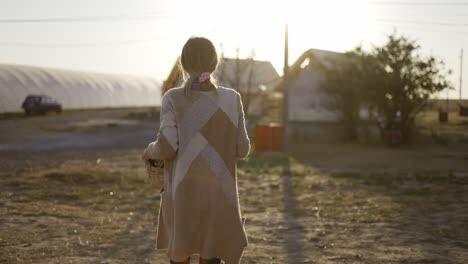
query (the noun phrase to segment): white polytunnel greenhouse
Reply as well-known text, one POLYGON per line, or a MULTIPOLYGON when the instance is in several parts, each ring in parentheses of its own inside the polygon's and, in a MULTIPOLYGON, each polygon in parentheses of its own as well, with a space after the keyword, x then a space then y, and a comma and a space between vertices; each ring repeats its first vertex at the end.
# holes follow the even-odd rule
POLYGON ((62 104, 64 109, 92 108, 115 107, 152 106, 160 105, 161 96, 160 85, 156 80, 149 78, 108 74, 73 71, 21 65, 0 64, 0 113, 22 111, 21 106, 23 101, 27 95, 47 95, 55 99, 62 104))

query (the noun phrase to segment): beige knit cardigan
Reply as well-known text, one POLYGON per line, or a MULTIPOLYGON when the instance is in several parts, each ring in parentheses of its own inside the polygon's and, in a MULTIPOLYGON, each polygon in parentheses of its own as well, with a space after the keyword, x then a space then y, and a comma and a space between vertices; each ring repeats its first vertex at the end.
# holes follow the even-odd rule
POLYGON ((244 249, 248 243, 242 220, 238 195, 236 175, 236 160, 247 156, 250 150, 250 142, 246 132, 244 114, 240 94, 232 89, 219 87, 211 91, 192 91, 191 96, 185 96, 183 87, 170 89, 162 98, 160 127, 157 139, 148 146, 149 155, 153 158, 165 160, 164 178, 164 190, 162 194, 156 249, 167 249, 167 256, 174 261, 183 261, 191 254, 198 254, 207 259, 215 257, 223 259, 226 264, 239 264, 244 249))

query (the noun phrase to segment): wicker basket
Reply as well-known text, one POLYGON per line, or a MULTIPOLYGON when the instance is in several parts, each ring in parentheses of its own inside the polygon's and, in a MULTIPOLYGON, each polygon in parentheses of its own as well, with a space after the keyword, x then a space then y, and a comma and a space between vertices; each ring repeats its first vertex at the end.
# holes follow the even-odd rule
POLYGON ((157 160, 151 159, 146 162, 146 167, 148 176, 152 185, 159 189, 162 189, 164 185, 164 161, 162 160, 157 160))

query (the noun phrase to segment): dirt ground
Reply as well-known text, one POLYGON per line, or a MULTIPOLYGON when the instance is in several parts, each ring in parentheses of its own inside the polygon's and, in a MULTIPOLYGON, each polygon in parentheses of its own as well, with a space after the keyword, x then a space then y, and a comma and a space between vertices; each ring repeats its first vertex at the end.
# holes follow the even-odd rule
MULTIPOLYGON (((243 263, 468 263, 468 144, 458 141, 450 141, 443 144, 427 143, 395 149, 373 144, 337 145, 333 144, 293 147, 290 154, 254 154, 239 163, 238 183, 242 212, 247 219, 246 228, 250 245, 244 251, 243 263)), ((0 120, 0 263, 168 263, 163 251, 154 251, 159 194, 149 183, 139 157, 143 148, 152 138, 158 121, 129 114, 129 110, 67 113, 61 116, 50 115, 30 118, 0 120)))

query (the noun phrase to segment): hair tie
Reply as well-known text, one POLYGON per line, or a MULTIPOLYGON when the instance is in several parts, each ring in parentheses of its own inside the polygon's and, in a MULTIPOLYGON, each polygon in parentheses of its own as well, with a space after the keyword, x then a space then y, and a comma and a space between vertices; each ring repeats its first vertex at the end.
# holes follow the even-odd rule
POLYGON ((201 73, 198 79, 200 83, 204 82, 210 79, 210 72, 204 72, 202 73, 201 73))

